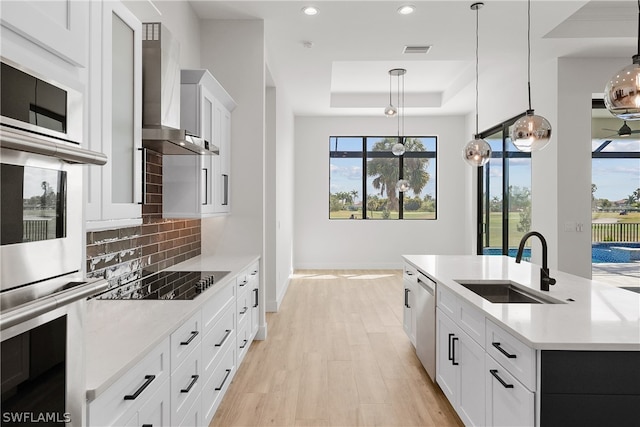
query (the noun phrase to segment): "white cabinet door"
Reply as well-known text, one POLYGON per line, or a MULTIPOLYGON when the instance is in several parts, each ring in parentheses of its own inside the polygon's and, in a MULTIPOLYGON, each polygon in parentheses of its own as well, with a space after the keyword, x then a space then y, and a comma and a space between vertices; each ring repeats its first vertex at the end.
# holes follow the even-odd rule
POLYGON ((484 371, 485 361, 485 350, 465 333, 460 330, 459 339, 454 342, 453 355, 454 360, 458 363, 459 379, 458 413, 466 426, 485 426, 485 379, 484 371))
POLYGON ((257 265, 251 268, 248 272, 248 276, 250 288, 251 320, 250 337, 254 338, 259 328, 260 318, 259 289, 259 270, 257 265))
POLYGON ((219 167, 217 195, 217 204, 216 208, 218 212, 226 213, 230 211, 230 187, 231 137, 231 114, 220 101, 216 101, 214 115, 214 122, 217 129, 217 138, 215 138, 216 144, 219 148, 219 155, 218 157, 219 167))
POLYGON ((87 31, 89 19, 89 2, 83 1, 68 1, 60 0, 48 1, 18 0, 0 2, 0 14, 2 25, 10 29, 68 62, 80 67, 87 67, 87 31))
POLYGON ((120 1, 103 1, 101 11, 92 4, 92 24, 99 24, 96 28, 102 28, 101 37, 92 39, 90 98, 90 147, 107 155, 108 163, 102 167, 90 167, 88 176, 89 186, 87 216, 89 229, 101 228, 101 222, 111 221, 110 226, 137 224, 141 223, 143 160, 141 133, 142 107, 142 27, 140 22, 120 1), (95 55, 97 49, 102 55, 95 55))
POLYGON ((452 356, 453 345, 452 341, 455 336, 458 329, 452 321, 438 307, 436 310, 436 338, 437 342, 436 349, 436 381, 454 408, 457 406, 458 385, 458 378, 457 365, 452 356))
POLYGON ((490 356, 486 354, 485 380, 486 382, 486 424, 489 426, 530 426, 534 425, 535 419, 535 393, 530 391, 505 369, 490 356))

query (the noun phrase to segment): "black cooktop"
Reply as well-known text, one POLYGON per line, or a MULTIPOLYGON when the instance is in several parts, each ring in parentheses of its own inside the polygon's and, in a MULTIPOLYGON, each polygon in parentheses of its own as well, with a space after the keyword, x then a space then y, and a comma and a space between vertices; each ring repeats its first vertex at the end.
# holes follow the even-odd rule
POLYGON ((125 299, 138 300, 189 300, 193 299, 227 275, 230 271, 162 271, 142 278, 133 282, 112 289, 98 296, 97 299, 121 300, 125 299))

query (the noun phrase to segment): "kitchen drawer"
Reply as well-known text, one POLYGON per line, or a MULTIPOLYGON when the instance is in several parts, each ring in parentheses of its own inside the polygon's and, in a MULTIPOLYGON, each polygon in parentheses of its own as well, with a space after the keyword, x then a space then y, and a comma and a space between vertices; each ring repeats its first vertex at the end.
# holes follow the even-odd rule
POLYGON ((456 322, 468 335, 484 348, 485 346, 485 316, 481 311, 470 305, 464 302, 459 300, 457 308, 458 310, 456 322))
POLYGON ((236 346, 234 337, 229 347, 220 359, 219 363, 215 367, 212 372, 211 378, 204 385, 202 391, 202 412, 204 420, 204 425, 208 425, 211 421, 215 413, 235 374, 236 368, 235 359, 236 361, 236 346))
POLYGON ((239 293, 236 303, 237 314, 237 318, 238 324, 251 317, 251 308, 253 304, 252 298, 253 294, 247 286, 243 291, 239 293))
POLYGON ((250 281, 258 278, 259 272, 259 261, 256 261, 255 263, 250 266, 247 270, 247 279, 250 281))
POLYGON ((234 302, 236 293, 235 292, 236 289, 234 281, 228 283, 209 299, 202 307, 202 317, 204 334, 207 334, 213 324, 218 321, 218 316, 228 308, 228 306, 234 302))
POLYGON ((171 376, 171 425, 175 426, 180 425, 195 402, 200 402, 202 381, 201 352, 200 342, 199 343, 171 376))
POLYGON ((406 263, 404 263, 403 272, 403 279, 412 282, 417 283, 418 273, 417 269, 414 267, 406 263))
POLYGON ((535 419, 535 393, 530 391, 513 376, 490 356, 486 354, 485 366, 486 370, 485 378, 486 384, 486 407, 485 418, 487 426, 533 426, 535 419))
POLYGON ((202 346, 203 384, 208 381, 215 367, 219 362, 223 354, 227 351, 229 347, 234 347, 233 343, 236 336, 235 319, 235 309, 231 305, 222 316, 219 316, 218 322, 209 329, 203 339, 202 346))
POLYGON ((118 420, 128 417, 132 417, 137 410, 152 396, 169 377, 170 367, 170 352, 169 339, 167 338, 113 384, 88 405, 88 419, 89 425, 99 426, 110 425, 115 425, 118 420))
POLYGON ((237 342, 238 352, 238 360, 237 364, 240 365, 250 346, 251 342, 251 333, 250 329, 251 323, 248 318, 244 318, 246 319, 238 324, 237 342))
POLYGON ((175 331, 171 335, 170 339, 171 345, 171 371, 174 372, 178 369, 184 360, 188 357, 192 350, 200 344, 202 332, 201 312, 200 310, 175 331))
POLYGON ((198 401, 193 403, 193 404, 186 413, 184 418, 178 423, 172 425, 172 427, 196 427, 205 426, 202 422, 202 406, 199 398, 198 401))
POLYGON ((436 301, 437 307, 441 309, 441 311, 457 322, 458 315, 460 307, 457 297, 455 295, 442 285, 436 283, 436 292, 437 296, 436 301))
POLYGON ((488 353, 531 391, 536 391, 536 359, 535 350, 528 346, 512 335, 492 322, 487 319, 486 326, 486 341, 485 348, 488 353))
POLYGON ((236 280, 237 292, 238 295, 245 289, 247 288, 248 279, 248 275, 246 270, 244 270, 236 276, 236 280))

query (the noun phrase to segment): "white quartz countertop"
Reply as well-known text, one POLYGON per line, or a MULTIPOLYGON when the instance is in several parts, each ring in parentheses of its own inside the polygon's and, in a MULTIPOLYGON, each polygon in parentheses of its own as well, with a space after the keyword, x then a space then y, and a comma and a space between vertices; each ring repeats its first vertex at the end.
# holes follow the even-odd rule
POLYGON ((223 257, 211 256, 199 256, 166 269, 174 271, 231 271, 228 275, 193 300, 101 300, 93 299, 87 302, 87 311, 85 321, 86 376, 87 396, 88 401, 93 400, 144 357, 150 351, 175 330, 194 313, 225 284, 234 279, 236 275, 260 258, 256 256, 223 257))
POLYGON ((548 292, 540 291, 540 266, 526 262, 516 264, 514 258, 503 256, 444 255, 403 255, 404 259, 420 271, 436 281, 438 286, 444 286, 468 303, 484 312, 485 316, 512 333, 535 349, 546 350, 575 350, 640 351, 640 294, 552 269, 549 275, 558 281, 548 292), (492 303, 457 283, 456 280, 484 280, 488 279, 515 282, 531 289, 533 293, 542 294, 567 303, 561 304, 514 304, 492 303))

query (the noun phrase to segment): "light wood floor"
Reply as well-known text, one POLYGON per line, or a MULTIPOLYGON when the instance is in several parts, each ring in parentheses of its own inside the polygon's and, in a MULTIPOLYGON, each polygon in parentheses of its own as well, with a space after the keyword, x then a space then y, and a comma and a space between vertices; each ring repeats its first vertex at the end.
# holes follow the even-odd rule
POLYGON ((402 328, 403 288, 401 270, 323 270, 319 271, 299 271, 291 282, 279 312, 267 314, 268 336, 266 341, 254 341, 214 417, 211 426, 456 426, 462 425, 439 388, 427 376, 402 328))

